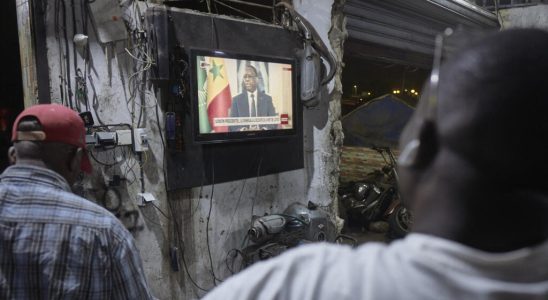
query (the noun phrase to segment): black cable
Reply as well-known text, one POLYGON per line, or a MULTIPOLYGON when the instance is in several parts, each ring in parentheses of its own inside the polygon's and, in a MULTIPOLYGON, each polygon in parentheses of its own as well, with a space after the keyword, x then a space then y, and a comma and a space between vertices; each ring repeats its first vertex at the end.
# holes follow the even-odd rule
MULTIPOLYGON (((61 47, 62 49, 60 38, 59 17, 60 10, 59 5, 59 0, 55 0, 54 5, 54 26, 55 36, 57 43, 59 54, 59 69, 60 67, 59 73, 62 73, 61 67, 62 65, 62 54, 61 47)), ((63 78, 60 74, 59 77, 59 90, 61 102, 62 105, 65 105, 64 93, 63 78)))
MULTIPOLYGON (((75 4, 74 0, 71 0, 71 8, 73 36, 77 33, 77 24, 76 19, 75 4)), ((73 61, 75 73, 78 68, 77 57, 77 51, 75 46, 74 44, 72 48, 73 52, 73 61)), ((81 109, 80 104, 77 98, 75 98, 75 105, 78 112, 81 112, 81 109)), ((70 76, 68 78, 70 81, 70 76)))
POLYGON ((211 274, 213 278, 213 282, 215 287, 217 285, 216 281, 216 277, 214 271, 213 263, 211 253, 209 239, 209 226, 211 213, 212 211, 213 202, 214 182, 212 185, 212 192, 210 196, 210 202, 208 214, 206 224, 206 241, 208 253, 209 260, 210 262, 211 274))
POLYGON ((72 97, 73 95, 71 86, 70 73, 70 57, 68 41, 66 23, 66 5, 64 0, 61 0, 60 3, 62 3, 62 10, 61 8, 63 19, 63 34, 65 41, 65 51, 66 77, 66 81, 68 88, 68 94, 67 96, 70 109, 74 109, 72 101, 72 97))
POLYGON ((170 219, 158 206, 151 202, 151 205, 156 209, 169 221, 170 219))
MULTIPOLYGON (((212 44, 214 49, 219 49, 220 45, 219 44, 219 39, 218 32, 216 24, 215 19, 211 13, 211 11, 209 11, 210 15, 211 25, 211 44, 212 44)), ((209 7, 209 3, 208 1, 208 5, 209 7)))
POLYGON ((144 172, 143 165, 142 152, 138 152, 138 157, 140 169, 140 175, 141 189, 141 193, 145 193, 145 185, 144 172))
POLYGON ((167 148, 166 147, 166 146, 163 135, 164 135, 164 131, 160 125, 159 108, 158 109, 159 104, 157 103, 155 107, 156 118, 156 122, 158 127, 159 133, 162 143, 163 149, 167 148))
POLYGON ((223 281, 217 278, 215 274, 213 264, 210 247, 209 238, 209 226, 210 220, 213 204, 214 189, 215 183, 215 178, 214 157, 214 151, 212 148, 212 189, 210 197, 210 202, 208 214, 206 224, 206 241, 209 259, 210 262, 211 272, 213 279, 214 286, 217 286, 217 281, 223 282, 223 281))
MULTIPOLYGON (((183 267, 188 278, 192 284, 198 289, 205 292, 209 292, 210 290, 204 288, 197 284, 197 283, 194 279, 190 273, 186 260, 185 255, 185 246, 184 241, 181 240, 181 236, 180 227, 174 212, 171 201, 169 199, 169 193, 167 199, 169 211, 171 215, 171 219, 167 219, 173 222, 175 226, 175 230, 177 235, 176 242, 181 250, 181 254, 180 255, 183 263, 183 267)), ((160 129, 159 122, 158 103, 156 106, 156 112, 158 127, 160 131, 160 135, 162 139, 162 145, 164 154, 164 158, 162 162, 162 170, 165 178, 167 178, 166 174, 165 165, 165 159, 166 161, 165 152, 166 148, 162 134, 162 130, 160 129)), ((167 181, 164 179, 164 187, 168 193, 167 181)))
POLYGON ((99 161, 93 154, 93 151, 88 151, 88 152, 94 161, 101 165, 106 167, 110 167, 114 166, 118 164, 118 162, 117 162, 110 164, 99 161))
POLYGON ((161 224, 156 222, 150 219, 152 218, 148 217, 144 211, 145 210, 141 210, 141 213, 145 219, 149 220, 147 221, 157 226, 161 226, 159 227, 163 226, 161 224))
MULTIPOLYGON (((240 204, 247 179, 248 178, 244 179, 239 197, 235 206, 234 212, 232 215, 230 223, 228 228, 227 231, 230 231, 231 228, 234 220, 235 215, 237 212, 240 204)), ((229 237, 228 233, 225 240, 228 239, 228 235, 229 237)))
MULTIPOLYGON (((225 262, 227 269, 232 273, 230 274, 235 274, 234 269, 233 270, 235 259, 236 259, 238 254, 242 257, 242 261, 244 260, 245 256, 245 254, 240 250, 236 248, 233 248, 227 252, 227 256, 226 257, 225 262), (231 251, 232 253, 234 250, 235 254, 232 261, 232 268, 228 263, 228 259, 230 255, 231 251)), ((241 268, 240 269, 241 271, 241 268)))
POLYGON ((183 266, 186 274, 193 285, 200 290, 207 292, 210 290, 206 289, 205 289, 198 285, 191 275, 188 268, 184 254, 184 248, 185 250, 184 244, 180 239, 181 234, 180 232, 178 223, 174 214, 171 202, 168 199, 168 206, 170 207, 170 211, 172 215, 172 220, 175 222, 177 234, 177 241, 182 252, 181 253, 181 257, 183 262, 183 266))
MULTIPOLYGON (((185 255, 185 247, 184 243, 181 239, 181 234, 179 224, 173 210, 172 204, 168 197, 167 201, 169 209, 171 215, 171 219, 166 216, 160 209, 153 204, 169 221, 173 221, 175 225, 175 229, 177 236, 176 240, 178 245, 181 250, 181 254, 180 255, 183 263, 183 267, 188 278, 193 285, 198 289, 205 292, 209 292, 210 290, 204 288, 197 284, 197 283, 194 279, 190 273, 186 260, 185 255)), ((164 177, 166 177, 165 168, 165 154, 164 156, 163 165, 163 169, 164 177)), ((164 186, 167 192, 168 190, 167 183, 168 182, 164 181, 164 186)), ((165 152, 165 145, 166 144, 162 143, 164 154, 165 152)), ((163 142, 163 137, 162 140, 163 142)))
POLYGON ((251 220, 253 219, 253 215, 254 209, 255 201, 258 195, 258 183, 260 174, 260 170, 263 158, 264 146, 263 147, 263 151, 261 151, 261 155, 260 156, 258 165, 257 169, 256 182, 256 190, 255 195, 252 201, 251 210, 251 220))
MULTIPOLYGON (((84 47, 84 52, 83 56, 85 65, 84 66, 84 72, 83 77, 84 83, 84 99, 85 103, 86 111, 90 111, 89 101, 88 96, 87 81, 87 77, 89 65, 89 42, 84 47)), ((82 0, 80 5, 81 5, 82 32, 86 36, 88 36, 88 22, 89 8, 87 4, 86 5, 86 0, 82 0)))
POLYGON ((93 125, 93 128, 105 128, 119 126, 121 127, 122 126, 129 128, 127 129, 132 129, 131 125, 128 123, 112 123, 114 124, 109 124, 93 125))
POLYGON ((310 224, 305 221, 297 217, 290 215, 278 213, 275 215, 279 215, 282 216, 286 218, 292 218, 290 219, 298 221, 300 222, 304 225, 308 225, 310 224))

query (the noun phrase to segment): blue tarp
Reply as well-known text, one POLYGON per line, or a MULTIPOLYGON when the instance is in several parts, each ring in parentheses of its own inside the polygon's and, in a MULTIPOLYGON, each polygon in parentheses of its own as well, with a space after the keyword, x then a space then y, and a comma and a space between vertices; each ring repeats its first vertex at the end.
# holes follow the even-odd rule
POLYGON ((397 148, 400 135, 405 125, 413 113, 414 109, 402 100, 390 94, 386 94, 370 101, 360 106, 342 118, 342 124, 344 135, 344 145, 349 146, 372 147, 386 147, 397 148))

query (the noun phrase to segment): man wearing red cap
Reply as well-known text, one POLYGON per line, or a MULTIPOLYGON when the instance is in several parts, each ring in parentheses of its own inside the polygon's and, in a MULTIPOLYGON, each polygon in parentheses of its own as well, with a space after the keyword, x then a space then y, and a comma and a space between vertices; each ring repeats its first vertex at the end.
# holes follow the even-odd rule
POLYGON ((91 166, 85 148, 85 130, 83 122, 77 113, 62 105, 48 104, 33 106, 23 111, 17 118, 13 127, 12 140, 15 145, 9 149, 9 156, 14 165, 8 168, 0 176, 0 299, 40 299, 44 298, 99 299, 152 299, 145 279, 141 260, 132 236, 113 215, 101 207, 72 193, 70 187, 82 171, 91 172, 91 166))

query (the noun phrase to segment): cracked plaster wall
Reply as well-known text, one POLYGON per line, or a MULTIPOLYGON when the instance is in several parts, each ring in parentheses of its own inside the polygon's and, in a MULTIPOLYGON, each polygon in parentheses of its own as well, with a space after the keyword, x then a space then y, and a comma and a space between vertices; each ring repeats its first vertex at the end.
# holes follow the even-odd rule
MULTIPOLYGON (((138 210, 140 214, 134 236, 143 259, 146 275, 154 294, 161 299, 197 299, 205 293, 200 288, 211 289, 215 283, 211 270, 211 264, 216 278, 223 279, 231 274, 225 264, 226 253, 233 248, 240 248, 253 214, 258 215, 281 212, 291 203, 312 201, 331 211, 335 211, 333 200, 337 194, 340 154, 342 143, 342 133, 340 119, 340 99, 342 92, 339 69, 335 77, 322 91, 322 102, 318 107, 304 110, 304 126, 305 169, 167 193, 163 172, 163 149, 159 125, 163 129, 163 118, 157 120, 155 104, 159 101, 152 90, 147 89, 143 96, 144 102, 140 105, 133 98, 129 80, 135 72, 132 58, 127 55, 125 48, 130 47, 125 40, 104 44, 98 42, 94 31, 90 29, 89 36, 91 55, 91 73, 86 80, 88 87, 88 96, 95 121, 105 124, 127 123, 136 127, 138 122, 149 131, 150 149, 143 158, 143 170, 145 191, 152 193, 157 199, 154 203, 138 207, 139 201, 137 194, 142 190, 139 178, 140 170, 137 158, 129 149, 120 149, 113 151, 92 151, 99 160, 109 160, 117 163, 108 167, 95 163, 94 175, 85 179, 82 189, 85 196, 91 200, 101 203, 108 182, 115 175, 122 175, 126 179, 119 188, 123 202, 122 211, 138 210), (192 280, 201 288, 196 287, 186 274, 181 259, 179 271, 173 271, 170 264, 169 251, 176 246, 182 254, 192 280), (143 111, 141 119, 138 112, 142 107, 143 111), (208 247, 211 254, 210 262, 208 247)), ((341 6, 344 0, 295 0, 295 8, 313 24, 325 43, 333 50, 340 63, 342 55, 342 46, 346 36, 341 6)), ((61 102, 63 95, 61 89, 63 64, 62 45, 56 35, 54 25, 55 11, 53 5, 48 5, 46 12, 47 36, 47 51, 52 102, 61 102)), ((77 49, 77 66, 84 69, 81 49, 77 49)), ((131 1, 125 1, 124 13, 132 13, 131 1)), ((73 88, 75 70, 71 65, 71 78, 73 88)), ((78 28, 82 28, 82 20, 77 19, 78 28)), ((71 56, 73 43, 69 42, 71 56)))
POLYGON ((537 5, 524 7, 518 7, 506 9, 501 9, 499 12, 499 20, 502 29, 517 28, 537 28, 541 29, 548 30, 548 5, 542 4, 537 5))

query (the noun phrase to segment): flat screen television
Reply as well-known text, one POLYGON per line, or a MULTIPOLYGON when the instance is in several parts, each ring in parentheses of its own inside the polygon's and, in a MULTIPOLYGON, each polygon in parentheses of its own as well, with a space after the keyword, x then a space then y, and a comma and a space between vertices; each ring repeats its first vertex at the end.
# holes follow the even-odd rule
POLYGON ((295 135, 298 117, 297 108, 296 62, 294 58, 254 55, 215 50, 190 49, 189 53, 191 81, 190 98, 192 111, 194 142, 199 143, 211 143, 234 142, 272 138, 281 138, 295 135))

